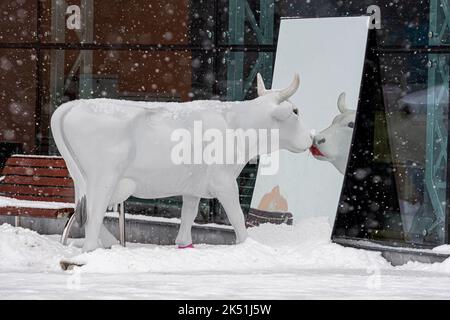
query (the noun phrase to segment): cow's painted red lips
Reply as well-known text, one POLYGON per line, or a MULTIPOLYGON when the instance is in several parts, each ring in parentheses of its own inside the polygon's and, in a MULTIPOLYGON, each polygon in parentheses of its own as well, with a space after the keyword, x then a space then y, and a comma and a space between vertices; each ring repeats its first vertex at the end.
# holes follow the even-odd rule
POLYGON ((324 155, 317 147, 313 145, 314 146, 309 147, 311 148, 309 149, 313 156, 317 156, 324 157, 324 155))

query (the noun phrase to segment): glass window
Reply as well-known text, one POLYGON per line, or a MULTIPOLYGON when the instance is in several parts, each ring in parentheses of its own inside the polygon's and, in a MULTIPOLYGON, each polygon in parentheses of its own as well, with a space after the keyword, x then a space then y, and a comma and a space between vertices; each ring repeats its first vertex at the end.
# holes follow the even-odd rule
POLYGON ((428 41, 429 1, 413 1, 371 0, 349 1, 319 0, 312 1, 308 0, 300 0, 296 1, 288 0, 266 1, 248 0, 248 6, 251 10, 251 15, 247 10, 247 6, 241 1, 231 1, 219 0, 219 3, 226 5, 219 5, 220 43, 224 45, 235 44, 257 45, 266 44, 276 44, 276 39, 278 35, 280 17, 299 17, 306 18, 352 16, 359 16, 367 13, 367 8, 372 5, 377 5, 381 11, 381 29, 377 31, 380 44, 384 46, 413 46, 426 45, 428 41), (261 40, 265 35, 269 38, 265 43, 261 40))
MULTIPOLYGON (((66 28, 66 6, 62 3, 51 8, 54 1, 46 0, 41 2, 43 15, 42 24, 43 42, 48 43, 54 42, 71 43, 83 42, 88 43, 121 45, 130 44, 155 45, 195 45, 209 47, 214 40, 212 31, 214 24, 213 17, 214 3, 210 1, 166 0, 137 0, 123 1, 119 0, 105 1, 98 0, 86 1, 80 6, 81 14, 82 32, 66 28)), ((79 1, 73 1, 72 5, 80 5, 79 1)))
POLYGON ((216 64, 218 65, 216 74, 218 81, 217 93, 223 100, 245 100, 257 98, 256 85, 256 73, 259 72, 262 74, 265 81, 265 85, 270 89, 275 55, 275 50, 266 51, 260 50, 225 50, 219 53, 216 64))
POLYGON ((208 95, 207 85, 203 82, 208 80, 207 74, 210 74, 213 64, 209 58, 187 51, 178 51, 112 50, 43 50, 41 54, 41 102, 42 106, 40 127, 41 135, 40 147, 42 153, 51 152, 52 146, 48 145, 49 130, 48 130, 49 120, 54 109, 62 103, 71 100, 82 98, 107 98, 152 101, 186 101, 191 100, 197 96, 204 97, 208 95))

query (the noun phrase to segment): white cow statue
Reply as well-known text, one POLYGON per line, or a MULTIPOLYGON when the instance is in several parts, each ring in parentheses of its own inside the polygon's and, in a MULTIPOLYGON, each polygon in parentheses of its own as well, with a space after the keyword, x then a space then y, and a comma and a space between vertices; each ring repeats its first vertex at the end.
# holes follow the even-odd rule
MULTIPOLYGON (((299 88, 299 78, 296 74, 293 81, 287 88, 280 90, 266 90, 262 78, 258 73, 258 99, 237 102, 197 101, 181 103, 155 102, 142 102, 106 99, 95 99, 71 101, 58 107, 51 118, 51 128, 57 146, 67 165, 74 182, 76 203, 84 201, 86 214, 84 251, 91 251, 99 247, 108 247, 118 242, 103 225, 103 219, 108 207, 122 202, 131 196, 148 199, 182 195, 181 225, 175 242, 180 247, 192 246, 191 228, 197 213, 200 198, 217 198, 223 206, 236 234, 236 243, 243 242, 248 236, 239 200, 237 178, 245 164, 175 164, 170 156, 174 146, 170 136, 175 130, 183 128, 195 135, 193 128, 194 121, 201 121, 204 130, 213 128, 223 132, 227 129, 279 129, 279 148, 298 153, 308 150, 312 144, 312 138, 305 127, 296 107, 288 100, 299 88)), ((247 156, 246 161, 257 155, 247 156)))
POLYGON ((355 121, 356 111, 347 108, 345 102, 345 92, 342 92, 339 96, 337 103, 338 109, 340 113, 333 120, 330 126, 314 136, 312 145, 310 151, 316 159, 330 162, 342 174, 344 174, 346 169, 355 121))

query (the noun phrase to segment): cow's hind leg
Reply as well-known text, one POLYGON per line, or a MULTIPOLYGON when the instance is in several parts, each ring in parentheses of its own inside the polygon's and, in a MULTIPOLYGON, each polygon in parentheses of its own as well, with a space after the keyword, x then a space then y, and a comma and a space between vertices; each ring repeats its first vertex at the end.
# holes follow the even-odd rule
MULTIPOLYGON (((85 227, 85 241, 83 247, 83 251, 91 251, 104 245, 99 237, 101 231, 103 227, 103 220, 115 186, 116 180, 112 177, 105 177, 101 179, 96 179, 92 182, 90 182, 87 188, 87 215, 88 215, 85 227)), ((102 231, 106 234, 106 229, 102 231)))
POLYGON ((215 189, 216 196, 221 203, 225 210, 228 218, 235 231, 236 235, 236 242, 239 243, 243 242, 248 237, 248 233, 245 224, 245 219, 240 205, 238 188, 236 180, 229 180, 227 184, 225 180, 222 180, 223 183, 221 187, 216 187, 215 189))
MULTIPOLYGON (((116 185, 112 196, 110 199, 109 205, 113 205, 117 204, 122 203, 132 195, 136 189, 136 185, 134 181, 130 179, 121 179, 116 185)), ((117 239, 102 223, 100 234, 100 239, 103 247, 108 248, 115 244, 119 243, 117 239)))
POLYGON ((183 196, 183 200, 181 216, 181 222, 179 231, 175 243, 180 247, 186 247, 192 245, 192 239, 191 232, 192 226, 197 215, 200 198, 193 196, 183 196))
POLYGON ((107 229, 103 223, 102 223, 99 236, 101 242, 101 246, 105 248, 109 248, 114 245, 119 243, 116 237, 107 229))

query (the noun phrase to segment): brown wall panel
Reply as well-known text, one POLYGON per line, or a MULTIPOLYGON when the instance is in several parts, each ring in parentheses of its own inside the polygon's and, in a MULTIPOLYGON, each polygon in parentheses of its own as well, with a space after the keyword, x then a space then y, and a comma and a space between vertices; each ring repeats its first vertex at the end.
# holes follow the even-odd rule
POLYGON ((0 43, 13 43, 32 42, 36 41, 37 33, 37 0, 2 0, 0 3, 0 43))
POLYGON ((35 133, 36 89, 36 54, 34 49, 0 49, 0 142, 15 143, 22 143, 25 152, 31 152, 35 144, 35 133))
MULTIPOLYGON (((190 5, 190 1, 186 0, 131 0, 127 1, 115 0, 106 1, 104 0, 94 0, 93 9, 93 42, 100 44, 161 44, 165 45, 174 44, 187 44, 189 41, 189 31, 190 19, 189 15, 190 5)), ((52 38, 51 21, 52 15, 51 0, 44 0, 42 3, 42 30, 44 35, 43 42, 55 42, 52 38)), ((64 28, 63 33, 65 37, 65 41, 58 42, 75 43, 81 42, 75 31, 66 28, 65 22, 68 15, 62 14, 57 14, 63 21, 62 25, 64 28)), ((80 0, 72 0, 69 5, 80 5, 80 0)), ((80 18, 83 19, 83 12, 80 18)))

